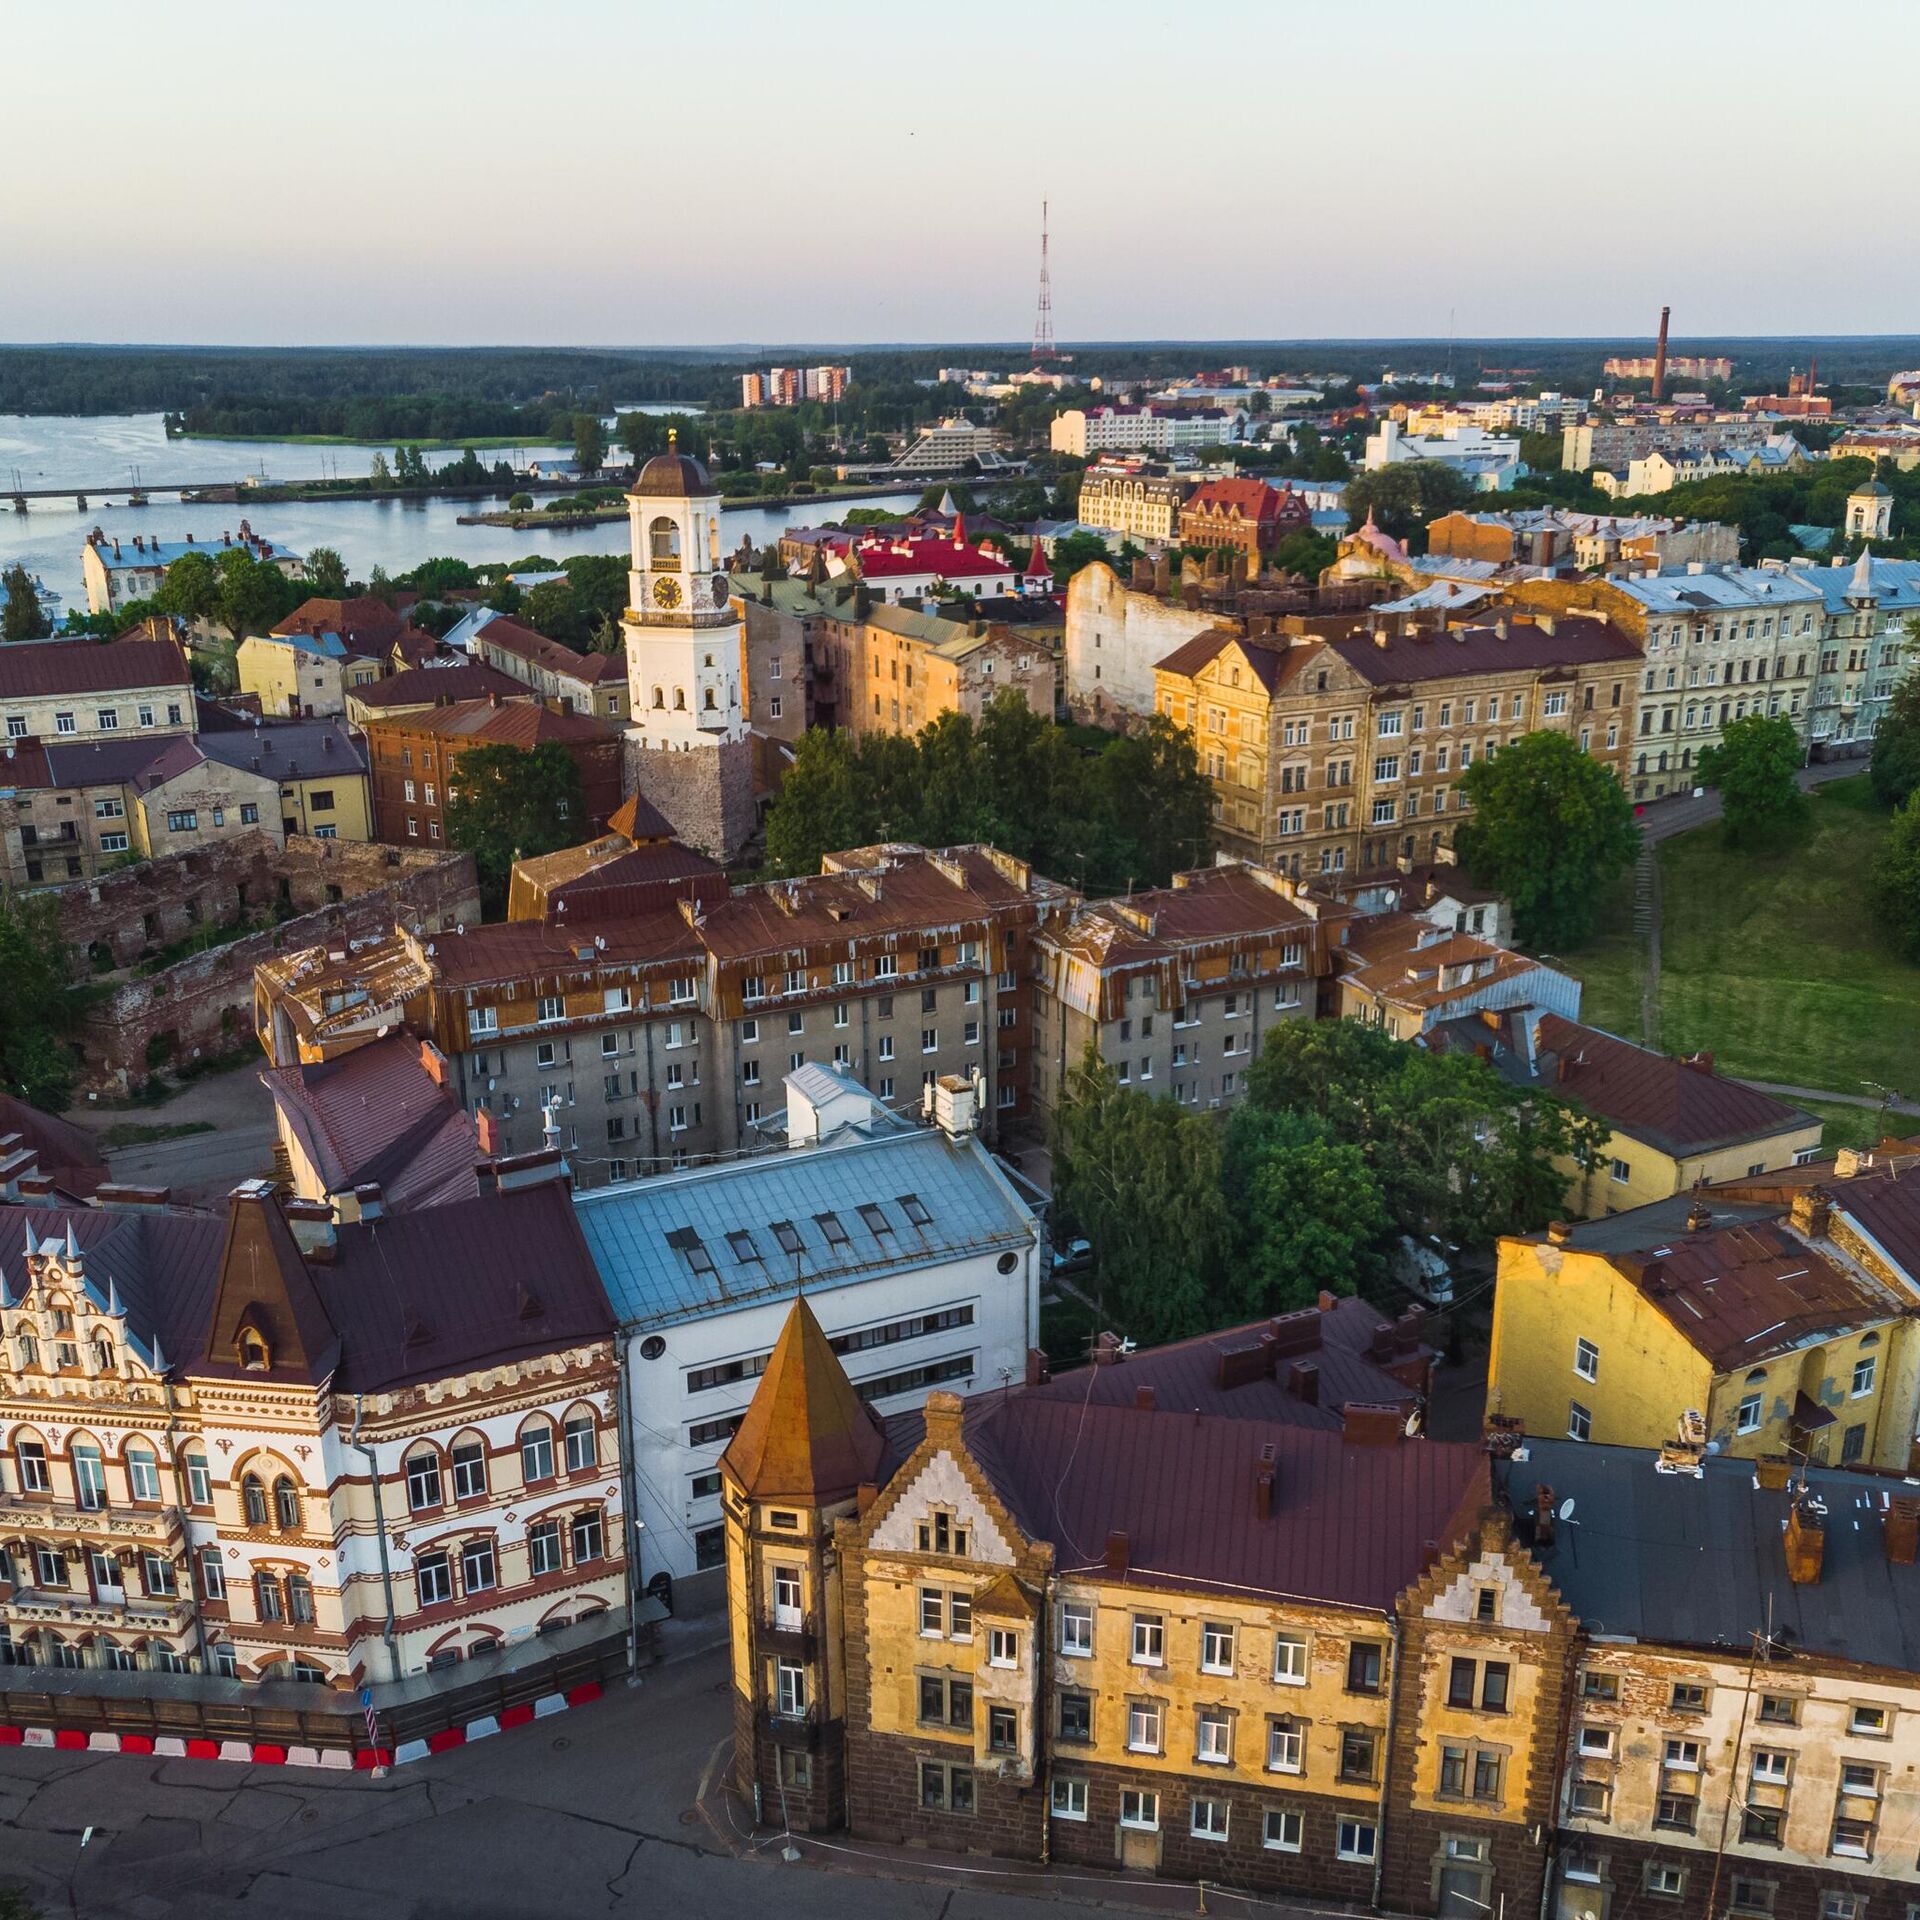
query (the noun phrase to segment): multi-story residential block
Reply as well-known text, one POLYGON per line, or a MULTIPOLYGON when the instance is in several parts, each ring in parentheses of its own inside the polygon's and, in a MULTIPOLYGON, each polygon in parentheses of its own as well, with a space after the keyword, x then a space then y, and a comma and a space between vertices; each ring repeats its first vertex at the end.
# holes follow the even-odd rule
POLYGON ((360 742, 335 720, 203 732, 196 739, 206 757, 236 771, 258 773, 277 782, 280 821, 284 834, 361 841, 373 838, 373 815, 366 753, 360 742))
POLYGON ((1495 435, 1473 425, 1452 425, 1437 434, 1409 433, 1397 422, 1389 418, 1366 440, 1364 466, 1370 471, 1403 462, 1418 461, 1438 462, 1454 469, 1481 491, 1511 490, 1522 469, 1519 440, 1495 435))
POLYGON ((192 682, 185 652, 175 639, 144 634, 103 644, 90 641, 37 643, 0 648, 0 717, 5 745, 31 739, 53 743, 134 732, 185 733, 196 726, 192 682))
POLYGON ((1447 846, 1467 804, 1457 776, 1476 760, 1536 728, 1565 732, 1621 777, 1631 748, 1639 649, 1625 631, 1593 615, 1541 613, 1440 628, 1428 625, 1332 633, 1203 631, 1153 665, 1158 710, 1190 730, 1216 793, 1216 834, 1221 850, 1294 875, 1369 869, 1428 858, 1447 846))
MULTIPOLYGON (((876 732, 915 733, 946 713, 965 713, 977 721, 997 694, 1012 690, 1037 715, 1051 720, 1055 711, 1056 665, 1053 649, 1035 635, 988 620, 958 621, 902 607, 876 606, 865 620, 849 623, 849 697, 840 724, 857 735, 876 732)), ((829 621, 824 636, 830 657, 835 651, 840 622, 829 621)))
POLYGON ((1639 609, 1645 636, 1629 776, 1636 801, 1692 788, 1691 770, 1730 722, 1755 712, 1788 717, 1805 735, 1823 648, 1825 610, 1822 595, 1799 570, 1692 565, 1682 571, 1614 578, 1602 590, 1639 609))
POLYGON ((623 786, 621 734, 610 723, 567 707, 560 700, 507 701, 492 698, 459 702, 369 722, 365 731, 372 789, 375 837, 399 845, 444 844, 446 809, 459 757, 475 748, 504 746, 526 753, 547 745, 559 745, 579 768, 586 814, 582 834, 600 832, 620 803, 623 786))
POLYGON ((1176 874, 1172 886, 1081 906, 1046 925, 1035 937, 1034 1099, 1044 1112, 1056 1110, 1071 1076, 1091 1045, 1125 1085, 1199 1109, 1233 1106, 1244 1093, 1248 1068, 1275 1023, 1317 1016, 1321 990, 1356 912, 1290 879, 1255 866, 1227 865, 1176 874))
POLYGON ((358 1224, 335 1226, 326 1208, 278 1201, 265 1181, 237 1188, 223 1218, 155 1207, 7 1207, 0 1280, 0 1659, 57 1668, 188 1671, 346 1686, 484 1657, 550 1623, 624 1603, 624 1544, 611 1316, 561 1182, 386 1219, 367 1189, 358 1224))
POLYGON ((282 955, 256 974, 256 1031, 275 1066, 333 1058, 406 1021, 446 1054, 462 1105, 485 1110, 499 1151, 529 1151, 556 1137, 583 1188, 695 1163, 754 1143, 784 1075, 810 1063, 847 1069, 887 1105, 910 1110, 937 1079, 981 1072, 988 1134, 1030 1112, 1033 1033, 1032 934, 1074 896, 993 849, 884 846, 831 855, 821 876, 732 891, 712 862, 671 842, 625 847, 610 841, 572 868, 582 850, 554 856, 566 877, 513 890, 516 910, 539 916, 426 939, 401 928, 375 946, 282 955))
POLYGON ((1111 403, 1088 408, 1064 409, 1049 425, 1050 450, 1084 459, 1107 452, 1167 452, 1226 444, 1241 437, 1247 416, 1243 410, 1220 407, 1176 407, 1111 403))
POLYGON ((1239 555, 1253 574, 1258 572, 1268 551, 1279 541, 1312 526, 1312 508, 1288 486, 1275 487, 1259 478, 1208 480, 1196 486, 1181 508, 1178 534, 1183 545, 1217 548, 1239 555))
POLYGON ((952 473, 965 469, 970 461, 993 458, 1000 445, 1000 436, 994 430, 977 425, 963 415, 954 415, 922 430, 884 470, 901 472, 952 473))
POLYGON ((1865 549, 1853 563, 1791 570, 1791 579, 1820 593, 1826 619, 1809 703, 1810 723, 1805 730, 1814 754, 1824 758, 1865 754, 1912 656, 1912 621, 1920 612, 1920 562, 1875 558, 1865 549))
POLYGON ((1743 1082, 1718 1076, 1710 1054, 1677 1059, 1530 1004, 1451 1018, 1425 1031, 1428 1047, 1470 1053, 1488 1060, 1511 1084, 1568 1101, 1607 1123, 1612 1135, 1590 1171, 1566 1166, 1570 1184, 1566 1205, 1575 1218, 1625 1212, 1708 1183, 1803 1164, 1820 1157, 1821 1121, 1743 1082))
POLYGON ((1688 419, 1675 416, 1673 410, 1650 411, 1608 421, 1587 421, 1564 428, 1562 470, 1578 473, 1595 467, 1623 472, 1633 460, 1662 447, 1677 452, 1703 452, 1716 449, 1754 447, 1763 444, 1776 431, 1770 421, 1739 415, 1688 419))
POLYGON ((533 689, 543 700, 563 700, 574 712, 616 722, 625 720, 628 710, 627 664, 623 652, 580 654, 510 617, 497 615, 476 633, 472 643, 472 655, 479 662, 533 689))
POLYGON ((1637 571, 1684 566, 1695 561, 1727 565, 1738 561, 1739 530, 1721 523, 1678 520, 1659 516, 1604 515, 1541 507, 1505 513, 1455 512, 1428 523, 1428 554, 1490 561, 1498 565, 1564 568, 1569 560, 1583 569, 1609 569, 1619 565, 1637 571))
POLYGON ((203 553, 216 560, 222 552, 243 551, 260 562, 271 564, 292 581, 306 578, 302 557, 252 533, 249 523, 241 521, 238 539, 226 534, 219 545, 196 545, 191 535, 179 543, 137 533, 124 543, 95 527, 82 548, 82 569, 89 614, 116 612, 132 602, 149 599, 159 590, 169 565, 187 553, 203 553))
POLYGON ((1036 1216, 974 1134, 971 1083, 953 1080, 941 1088, 937 1120, 927 1127, 903 1122, 844 1073, 810 1065, 785 1077, 784 1150, 583 1196, 577 1212, 628 1344, 630 1454, 648 1546, 645 1575, 720 1598, 726 1552, 718 1457, 741 1424, 760 1378, 780 1365, 776 1350, 794 1301, 802 1300, 864 1405, 889 1418, 918 1409, 932 1389, 988 1393, 1024 1379, 1037 1335, 1042 1233, 1036 1216))
POLYGON ((1502 1239, 1489 1372, 1489 1409, 1536 1432, 1628 1446, 1661 1445, 1687 1414, 1703 1422, 1702 1438, 1745 1458, 1785 1452, 1834 1464, 1908 1468, 1913 1441, 1912 1403, 1920 1362, 1911 1290, 1878 1278, 1840 1244, 1816 1188, 1801 1188, 1788 1209, 1738 1206, 1713 1189, 1535 1237, 1502 1239))
POLYGON ((1669 354, 1662 363, 1656 356, 1612 356, 1603 361, 1603 372, 1609 379, 1651 380, 1663 364, 1667 376, 1676 379, 1728 382, 1733 378, 1733 361, 1725 356, 1710 356, 1669 354))
POLYGON ((839 605, 834 593, 788 577, 770 580, 737 571, 728 576, 734 600, 743 621, 745 633, 747 711, 756 753, 756 784, 762 791, 777 786, 787 756, 809 725, 833 726, 839 718, 830 677, 819 683, 828 696, 816 711, 815 646, 839 605))
POLYGON ((1579 1013, 1581 982, 1525 954, 1458 930, 1419 911, 1374 912, 1352 928, 1337 950, 1334 1009, 1340 1016, 1383 1028, 1402 1041, 1423 1040, 1447 1023, 1493 1010, 1524 1006, 1550 1009, 1570 1020, 1579 1013))
POLYGON ((1191 482, 1138 460, 1101 461, 1089 467, 1082 477, 1076 511, 1079 519, 1087 525, 1116 533, 1140 543, 1170 544, 1181 538, 1180 516, 1191 482))

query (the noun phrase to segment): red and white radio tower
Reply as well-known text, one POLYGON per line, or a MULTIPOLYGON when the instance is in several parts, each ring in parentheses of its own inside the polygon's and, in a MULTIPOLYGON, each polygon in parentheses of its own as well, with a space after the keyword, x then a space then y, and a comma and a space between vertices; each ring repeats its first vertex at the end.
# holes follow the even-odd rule
POLYGON ((1053 324, 1048 253, 1048 203, 1043 200, 1043 211, 1038 298, 1032 345, 1033 357, 1036 363, 1057 357, 1053 324))

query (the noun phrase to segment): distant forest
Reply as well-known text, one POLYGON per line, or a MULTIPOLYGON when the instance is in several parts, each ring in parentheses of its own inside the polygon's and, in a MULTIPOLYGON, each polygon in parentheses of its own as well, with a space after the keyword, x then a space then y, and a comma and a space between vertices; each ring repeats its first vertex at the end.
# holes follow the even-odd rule
MULTIPOLYGON (((845 361, 859 387, 896 390, 950 365, 1008 370, 1027 361, 1025 348, 1005 343, 973 345, 624 350, 543 348, 403 349, 80 347, 0 347, 0 414, 79 414, 162 411, 183 416, 191 431, 248 434, 324 433, 372 439, 482 437, 567 438, 573 414, 644 402, 737 406, 739 373, 747 367, 845 361)), ((1578 393, 1600 384, 1602 361, 1613 354, 1651 352, 1650 337, 1604 341, 1470 340, 1104 342, 1068 344, 1072 373, 1116 390, 1223 365, 1247 365, 1256 376, 1290 372, 1371 381, 1390 368, 1406 376, 1452 370, 1459 386, 1508 374, 1578 393)), ((1676 354, 1726 354, 1735 362, 1735 387, 1767 387, 1817 356, 1823 383, 1877 389, 1898 368, 1920 365, 1920 337, 1721 339, 1681 336, 1671 343, 1676 354)))

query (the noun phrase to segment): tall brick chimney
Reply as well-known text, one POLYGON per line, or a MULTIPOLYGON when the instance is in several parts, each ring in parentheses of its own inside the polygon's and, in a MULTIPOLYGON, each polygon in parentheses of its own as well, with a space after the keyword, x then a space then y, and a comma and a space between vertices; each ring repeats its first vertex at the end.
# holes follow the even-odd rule
POLYGON ((1670 307, 1663 305, 1661 315, 1652 386, 1652 398, 1656 403, 1664 399, 1667 363, 1670 307))
POLYGON ((1789 1511, 1784 1537, 1786 1568, 1789 1579, 1795 1585, 1811 1585, 1820 1583, 1824 1558, 1825 1516, 1803 1492, 1794 1499, 1789 1511))

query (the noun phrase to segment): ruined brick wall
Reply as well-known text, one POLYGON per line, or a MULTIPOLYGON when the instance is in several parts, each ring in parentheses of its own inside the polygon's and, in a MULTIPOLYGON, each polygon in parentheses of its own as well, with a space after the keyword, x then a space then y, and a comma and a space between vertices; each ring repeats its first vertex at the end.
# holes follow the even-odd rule
POLYGON ((481 918, 471 855, 421 853, 369 843, 290 838, 282 850, 264 836, 191 852, 55 890, 63 928, 73 947, 76 978, 92 974, 91 952, 121 968, 204 927, 291 907, 295 917, 179 962, 153 975, 111 983, 86 1015, 80 1038, 83 1087, 110 1093, 127 1093, 160 1064, 185 1065, 252 1046, 253 968, 279 950, 368 937, 401 922, 439 929, 481 918))

